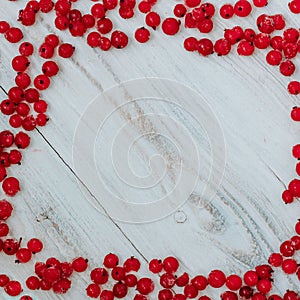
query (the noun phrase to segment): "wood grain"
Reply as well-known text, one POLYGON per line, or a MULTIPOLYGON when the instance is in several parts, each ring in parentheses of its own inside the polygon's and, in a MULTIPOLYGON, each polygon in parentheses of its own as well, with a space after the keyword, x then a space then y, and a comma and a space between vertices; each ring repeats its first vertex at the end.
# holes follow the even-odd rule
MULTIPOLYGON (((295 162, 291 156, 291 146, 298 142, 299 127, 289 120, 290 109, 299 101, 286 92, 286 86, 290 79, 280 76, 277 68, 267 66, 264 60, 265 51, 258 51, 250 58, 242 58, 233 53, 223 58, 215 57, 203 58, 196 54, 186 53, 182 48, 183 38, 190 35, 200 35, 191 30, 184 30, 175 38, 166 38, 159 30, 153 33, 153 39, 145 46, 133 42, 124 50, 105 53, 89 48, 82 39, 73 39, 66 33, 61 33, 62 40, 76 45, 76 55, 70 60, 58 59, 62 71, 53 81, 53 87, 41 95, 49 102, 50 123, 32 134, 32 147, 26 151, 23 166, 11 169, 11 174, 16 174, 21 180, 23 191, 15 200, 16 213, 9 223, 14 224, 13 235, 26 238, 35 235, 44 239, 46 249, 36 260, 41 260, 53 255, 68 260, 82 253, 91 260, 91 268, 99 265, 105 252, 116 252, 123 258, 134 254, 144 260, 176 254, 182 264, 182 271, 207 274, 212 268, 223 268, 227 273, 244 271, 266 261, 270 251, 278 251, 280 242, 293 235, 293 225, 299 216, 297 203, 287 206, 280 201, 280 195, 288 181, 295 176, 294 166, 295 162), (89 102, 100 93, 124 81, 146 77, 164 78, 177 81, 194 89, 209 103, 221 123, 226 145, 226 167, 222 184, 215 197, 210 201, 201 198, 197 189, 179 211, 159 221, 139 225, 117 222, 97 211, 80 191, 80 176, 73 167, 72 156, 73 139, 78 121, 89 102)), ((202 130, 196 122, 185 113, 168 106, 137 105, 125 108, 125 117, 144 116, 144 122, 134 123, 135 131, 142 133, 145 121, 159 131, 161 124, 152 124, 144 114, 164 110, 172 117, 177 119, 197 137, 203 137, 202 130)), ((17 49, 1 38, 0 66, 1 70, 1 86, 7 90, 13 83, 13 73, 9 67, 12 56, 17 54, 17 49)), ((34 27, 25 29, 25 39, 32 41, 37 47, 48 32, 56 32, 52 23, 53 16, 42 15, 34 27)), ((139 162, 136 167, 147 171, 147 156, 154 151, 175 154, 165 140, 157 140, 143 142, 144 157, 133 156, 133 163, 139 162)), ((88 274, 76 276, 71 293, 64 297, 38 292, 35 299, 81 299, 88 281, 88 274)), ((32 273, 32 263, 25 267, 14 266, 12 259, 0 256, 2 271, 20 279, 32 273)), ((215 39, 220 37, 223 29, 239 22, 244 27, 253 27, 256 16, 262 12, 255 9, 253 16, 244 20, 220 21, 211 35, 215 39)), ((25 1, 19 1, 14 3, 3 2, 0 18, 15 22, 17 9, 21 8, 25 1)), ((295 277, 286 278, 280 274, 276 276, 276 291, 283 293, 286 288, 300 289, 295 277)), ((143 23, 142 15, 129 22, 120 21, 114 14, 112 19, 129 34, 143 23)), ((278 4, 273 1, 266 10, 271 13, 282 11, 287 17, 289 26, 295 25, 295 21, 287 12, 286 1, 278 4)), ((156 8, 164 15, 170 15, 172 3, 159 3, 156 8)), ((42 59, 34 58, 31 68, 32 74, 38 74, 42 59)), ((91 3, 82 1, 75 5, 87 12, 91 3)), ((209 165, 209 158, 203 150, 202 160, 204 165, 209 165)), ((7 118, 1 116, 1 128, 7 128, 7 118)), ((125 120, 121 112, 117 111, 116 119, 125 120)), ((209 294, 218 299, 218 293, 209 289, 209 294)), ((106 173, 107 180, 114 180, 114 174, 106 173)), ((109 137, 110 131, 105 131, 103 137, 109 137)), ((121 190, 120 193, 127 195, 129 190, 121 190)), ((144 275, 149 274, 144 267, 144 275)), ((300 74, 296 71, 294 79, 300 74)), ((185 107, 188 113, 191 107, 185 107)), ((101 198, 96 201, 103 203, 101 198)))

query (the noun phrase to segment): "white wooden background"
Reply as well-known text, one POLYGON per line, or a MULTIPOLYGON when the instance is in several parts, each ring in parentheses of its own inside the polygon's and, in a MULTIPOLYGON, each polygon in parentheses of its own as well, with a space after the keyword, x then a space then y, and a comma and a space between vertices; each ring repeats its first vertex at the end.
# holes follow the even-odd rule
MULTIPOLYGON (((83 39, 73 39, 66 33, 59 33, 64 42, 70 42, 76 46, 76 53, 71 60, 58 59, 62 71, 53 81, 52 87, 41 95, 49 102, 50 122, 46 127, 32 133, 32 146, 25 152, 23 166, 11 168, 11 173, 19 177, 22 185, 22 192, 13 200, 15 205, 14 216, 8 221, 13 227, 13 236, 28 238, 36 235, 45 242, 45 250, 26 266, 14 266, 14 257, 0 256, 1 271, 17 279, 23 279, 32 273, 34 262, 54 255, 63 260, 69 260, 78 255, 83 255, 90 259, 90 268, 99 266, 104 255, 109 252, 116 252, 123 258, 135 255, 143 261, 175 254, 181 261, 181 271, 187 271, 194 275, 199 273, 207 275, 212 268, 222 268, 227 274, 244 271, 266 261, 271 251, 278 251, 279 243, 293 235, 293 226, 299 216, 299 207, 297 203, 287 206, 282 203, 280 196, 285 184, 295 177, 294 160, 291 155, 291 147, 299 141, 299 125, 292 122, 289 117, 290 109, 300 100, 289 95, 285 89, 290 79, 280 76, 277 69, 266 65, 264 57, 265 51, 258 51, 250 58, 238 57, 235 52, 223 58, 213 56, 205 58, 184 51, 182 47, 183 39, 189 35, 202 36, 195 31, 183 29, 176 37, 166 37, 157 29, 148 45, 140 45, 133 41, 124 51, 113 50, 106 53, 89 48, 83 39), (89 102, 101 92, 124 81, 145 77, 154 77, 175 80, 188 86, 200 93, 213 109, 222 127, 226 144, 226 168, 221 187, 212 201, 201 200, 196 192, 179 211, 159 221, 138 225, 113 221, 96 210, 82 193, 73 169, 72 154, 73 137, 81 114, 89 102)), ((215 39, 221 36, 223 29, 240 23, 244 28, 254 27, 256 16, 264 11, 268 13, 283 13, 287 18, 287 26, 298 26, 297 18, 288 12, 287 1, 271 1, 265 10, 255 9, 250 17, 243 19, 234 18, 226 22, 216 17, 216 27, 210 36, 215 39)), ((0 61, 0 84, 7 91, 13 84, 14 74, 10 67, 10 60, 17 52, 17 47, 10 45, 1 36, 0 61)), ((49 32, 55 32, 52 15, 39 15, 35 27, 25 28, 25 40, 33 41, 37 47, 49 32)), ((72 290, 64 297, 45 292, 30 293, 37 299, 82 299, 89 280, 88 273, 74 276, 72 290)), ((16 25, 17 12, 27 1, 1 1, 0 19, 5 19, 16 25)), ((122 21, 112 12, 112 18, 120 28, 132 36, 133 29, 143 25, 143 16, 139 15, 130 21, 122 21)), ((287 287, 296 289, 299 284, 293 275, 289 279, 277 271, 275 291, 283 293, 287 287)), ((169 16, 176 1, 160 1, 156 9, 164 16, 169 16)), ((32 74, 38 74, 42 60, 35 55, 31 68, 32 74)), ((90 1, 80 1, 75 6, 87 12, 91 5, 90 1)), ((183 116, 181 122, 188 127, 194 127, 193 121, 183 116)), ((1 116, 1 128, 7 129, 8 118, 1 116)), ((207 293, 217 300, 219 294, 208 288, 207 293)), ((300 75, 298 69, 292 78, 296 78, 300 75)), ((148 274, 144 264, 143 275, 148 274)), ((214 1, 217 8, 222 4, 214 1)), ((6 299, 4 295, 1 291, 1 299, 6 299)), ((112 174, 105 174, 109 179, 112 174)))

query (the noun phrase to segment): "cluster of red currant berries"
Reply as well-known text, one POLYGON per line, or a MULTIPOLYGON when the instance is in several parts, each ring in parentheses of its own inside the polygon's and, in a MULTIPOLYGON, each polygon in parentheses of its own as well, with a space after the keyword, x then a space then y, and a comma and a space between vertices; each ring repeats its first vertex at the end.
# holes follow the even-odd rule
MULTIPOLYGON (((269 256, 268 264, 258 266, 246 272, 242 277, 234 274, 226 276, 222 270, 213 270, 206 276, 200 274, 192 277, 186 272, 179 272, 180 268, 178 260, 171 256, 164 259, 152 259, 147 266, 151 274, 156 274, 159 284, 149 277, 137 278, 141 263, 136 257, 130 257, 121 264, 118 255, 110 253, 105 256, 103 266, 92 269, 90 276, 91 281, 86 290, 87 297, 110 300, 128 297, 129 288, 135 290, 134 300, 147 300, 152 293, 157 292, 158 300, 184 300, 188 299, 211 300, 204 292, 207 287, 227 289, 220 296, 222 300, 250 299, 255 300, 300 300, 297 292, 289 290, 282 296, 271 293, 273 285, 273 268, 281 268, 286 275, 296 275, 300 281, 300 271, 296 256, 297 251, 300 250, 300 220, 295 225, 295 235, 281 244, 278 253, 273 253, 269 256), (110 282, 110 277, 114 282, 112 288, 108 288, 104 285, 110 282)), ((174 6, 173 12, 174 16, 161 20, 161 16, 153 10, 158 0, 141 0, 137 6, 136 0, 104 0, 100 3, 93 4, 89 14, 83 14, 71 5, 78 0, 41 0, 28 1, 25 8, 19 11, 18 21, 25 26, 34 25, 38 12, 45 13, 55 11, 55 27, 59 30, 68 30, 73 37, 81 37, 87 34, 87 42, 89 46, 107 51, 112 47, 119 49, 126 47, 129 41, 128 35, 120 30, 113 30, 114 26, 108 12, 117 9, 121 18, 128 19, 134 17, 136 6, 140 13, 145 14, 145 26, 136 29, 134 36, 138 42, 145 43, 151 38, 150 30, 156 30, 160 25, 164 34, 171 36, 176 35, 182 27, 196 29, 198 33, 206 34, 212 31, 215 8, 211 3, 201 3, 201 0, 187 0, 174 6)), ((38 126, 45 126, 48 120, 46 113, 48 106, 46 101, 41 99, 41 93, 50 86, 51 78, 59 73, 59 67, 53 58, 56 51, 62 58, 71 58, 75 48, 70 44, 61 42, 56 34, 48 34, 38 49, 39 56, 44 60, 41 69, 42 73, 34 77, 33 82, 29 74, 30 58, 34 53, 34 46, 29 42, 22 42, 19 46, 19 54, 12 59, 12 68, 16 72, 15 85, 7 92, 7 98, 1 102, 0 109, 3 114, 9 116, 9 123, 14 128, 22 128, 26 131, 34 130, 38 126)), ((286 26, 284 17, 279 14, 271 16, 263 14, 257 18, 256 24, 258 32, 251 28, 244 29, 238 26, 225 30, 223 37, 214 42, 207 38, 187 37, 184 42, 184 48, 188 51, 196 51, 203 56, 208 56, 214 52, 220 56, 227 55, 236 43, 238 55, 249 56, 257 49, 273 48, 266 55, 266 62, 273 66, 279 66, 280 73, 285 76, 291 76, 296 69, 292 60, 300 51, 299 32, 298 28, 289 28, 284 30, 282 35, 271 36, 275 30, 283 30, 286 26)), ((51 290, 58 294, 65 294, 71 287, 71 276, 74 272, 85 272, 88 267, 88 260, 80 256, 71 262, 61 262, 53 257, 44 262, 36 262, 35 267, 35 275, 28 277, 25 286, 30 290, 51 290)), ((10 130, 0 131, 0 181, 7 196, 15 196, 20 190, 19 182, 16 178, 6 176, 10 164, 20 164, 22 159, 20 150, 29 147, 30 137, 22 131, 14 135, 10 130)), ((29 262, 35 254, 43 250, 43 243, 34 237, 27 242, 27 247, 22 247, 22 239, 7 238, 9 231, 7 221, 13 211, 13 206, 6 200, 0 200, 0 250, 7 255, 15 255, 15 262, 22 264, 29 262)), ((245 17, 252 13, 252 4, 246 0, 238 0, 234 5, 228 4, 222 5, 218 13, 222 18, 245 17)), ((19 43, 23 38, 23 33, 19 28, 10 26, 6 21, 0 21, 0 32, 9 43, 19 43)), ((0 273, 0 285, 9 296, 19 296, 23 291, 21 284, 0 273)), ((294 179, 289 184, 287 190, 283 192, 282 197, 285 203, 291 203, 300 196, 300 180, 294 179)), ((289 93, 295 95, 300 94, 300 81, 291 81, 288 86, 289 93)), ((300 0, 293 0, 289 4, 289 8, 292 13, 300 13, 300 0)), ((291 118, 295 121, 300 121, 300 107, 294 107, 291 112, 291 118)), ((267 0, 253 0, 253 5, 257 8, 267 6, 267 0)), ((300 145, 295 145, 292 151, 294 157, 300 160, 300 145)), ((33 300, 30 296, 23 295, 19 300, 33 300)), ((300 162, 296 166, 296 172, 300 176, 300 162)))

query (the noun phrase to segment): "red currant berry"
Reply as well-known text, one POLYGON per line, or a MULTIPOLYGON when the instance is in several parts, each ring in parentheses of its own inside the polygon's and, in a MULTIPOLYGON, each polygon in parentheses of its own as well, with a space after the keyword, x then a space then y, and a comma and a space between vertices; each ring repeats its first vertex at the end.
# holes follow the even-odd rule
POLYGON ((93 28, 95 25, 95 19, 93 15, 89 14, 86 14, 82 16, 82 22, 86 29, 87 28, 93 28))
POLYGON ((10 296, 17 296, 22 292, 22 288, 21 284, 17 281, 9 281, 5 287, 4 288, 5 292, 10 296))
POLYGON ((248 286, 244 286, 242 287, 241 287, 239 291, 239 295, 240 295, 242 299, 251 299, 252 295, 253 297, 253 292, 254 292, 252 288, 248 286))
POLYGON ((241 280, 240 276, 236 275, 233 274, 233 275, 228 276, 226 280, 226 287, 231 290, 235 291, 240 289, 242 285, 242 278, 241 280))
POLYGON ((43 248, 43 244, 40 240, 36 238, 33 238, 29 240, 27 244, 28 249, 34 254, 41 252, 43 248))
POLYGON ((268 34, 272 33, 275 29, 274 19, 268 15, 262 14, 257 19, 256 23, 258 28, 260 32, 268 34))
POLYGON ((6 195, 13 197, 14 196, 20 191, 20 187, 18 179, 17 179, 14 177, 9 177, 5 179, 2 184, 2 188, 6 195))
POLYGON ((246 0, 240 0, 236 2, 234 6, 234 12, 237 16, 241 17, 245 17, 249 15, 251 13, 252 9, 251 3, 246 0))
POLYGON ((14 128, 19 128, 21 126, 22 122, 22 117, 17 114, 15 114, 11 116, 9 120, 10 127, 11 125, 14 128))
POLYGON ((174 15, 179 18, 181 18, 185 16, 187 12, 187 11, 186 7, 182 4, 179 4, 175 5, 175 6, 173 10, 174 15))
POLYGON ((111 45, 114 47, 118 49, 121 49, 127 46, 128 42, 128 37, 124 32, 120 31, 114 31, 111 36, 111 45))
POLYGON ((16 261, 14 262, 19 263, 26 263, 30 261, 32 257, 32 255, 31 251, 27 248, 19 248, 17 252, 16 253, 16 261))
POLYGON ((162 28, 163 32, 167 35, 173 35, 177 34, 180 28, 180 21, 179 21, 174 18, 167 18, 163 21, 162 26, 162 28))
POLYGON ((263 7, 267 6, 268 2, 268 0, 253 0, 253 2, 254 6, 259 7, 263 7))
POLYGON ((205 38, 198 40, 198 44, 197 49, 199 53, 203 56, 207 56, 212 54, 213 52, 213 44, 211 40, 205 38))
POLYGON ((288 257, 290 257, 294 255, 295 250, 293 245, 291 241, 284 241, 280 246, 280 252, 283 256, 288 257))
POLYGON ((158 300, 172 300, 173 298, 173 294, 171 290, 167 289, 163 289, 159 291, 158 296, 158 300))
POLYGON ((174 273, 178 270, 179 266, 179 262, 178 261, 175 257, 170 256, 166 258, 163 261, 163 266, 164 270, 168 273, 174 273))
POLYGON ((99 46, 100 45, 100 41, 101 35, 97 32, 90 32, 87 37, 87 42, 90 47, 94 48, 99 46))
POLYGON ((114 298, 114 293, 111 291, 107 290, 103 290, 100 295, 100 300, 113 300, 114 298))
POLYGON ((60 41, 59 40, 58 36, 54 34, 50 34, 46 36, 45 39, 45 43, 52 46, 54 48, 56 48, 59 44, 60 41))
POLYGON ((242 56, 249 56, 253 54, 254 50, 255 50, 253 45, 252 42, 244 41, 240 41, 237 48, 237 53, 242 56))
POLYGON ((22 89, 26 89, 30 84, 31 83, 31 79, 29 75, 26 73, 18 73, 16 77, 15 78, 15 82, 18 87, 22 89))
POLYGON ((221 294, 221 300, 238 300, 238 297, 236 293, 229 291, 225 291, 225 292, 221 294))
POLYGON ((153 28, 154 30, 160 25, 161 21, 161 19, 158 13, 154 12, 149 12, 146 16, 145 21, 148 26, 153 28))
POLYGON ((0 287, 5 287, 10 280, 8 276, 4 274, 0 274, 0 287))
POLYGON ((104 18, 106 13, 106 9, 103 4, 99 3, 95 4, 91 7, 91 12, 92 16, 96 18, 96 19, 100 19, 104 18))
POLYGON ((288 6, 291 12, 295 14, 299 14, 300 12, 300 1, 296 0, 292 0, 292 1, 288 3, 288 6))
POLYGON ((175 284, 176 283, 176 279, 174 275, 169 273, 164 273, 160 278, 160 285, 164 288, 168 289, 172 288, 175 284))
POLYGON ((59 45, 58 53, 59 55, 60 56, 64 58, 70 58, 73 54, 75 50, 75 47, 70 44, 66 43, 59 45))
POLYGON ((265 49, 269 47, 271 40, 270 36, 269 35, 264 33, 261 33, 256 35, 254 41, 255 47, 257 47, 259 49, 265 49))
POLYGON ((40 281, 38 277, 34 276, 31 276, 27 278, 26 283, 27 288, 31 290, 36 290, 40 288, 40 281))
POLYGON ((92 283, 94 284, 90 284, 86 289, 87 296, 89 296, 91 298, 98 298, 100 295, 101 290, 99 286, 99 285, 92 283))
POLYGON ((26 70, 30 64, 30 63, 27 57, 25 56, 19 55, 21 56, 16 56, 12 61, 12 68, 17 72, 22 72, 26 70))
POLYGON ((223 286, 224 285, 226 281, 226 277, 224 273, 220 270, 214 270, 210 272, 208 276, 208 282, 211 286, 215 288, 219 288, 223 286))
POLYGON ((137 272, 140 268, 141 265, 139 260, 136 258, 132 256, 133 257, 131 257, 126 260, 125 261, 123 265, 126 272, 130 272, 132 271, 137 272))
POLYGON ((4 237, 8 235, 9 233, 9 228, 7 224, 5 223, 0 223, 0 237, 4 237))
POLYGON ((56 17, 54 22, 57 29, 62 31, 68 29, 70 24, 69 20, 67 16, 61 15, 56 17))
POLYGON ((300 197, 300 180, 296 179, 295 179, 291 181, 288 186, 288 190, 292 193, 292 195, 296 197, 300 197))
POLYGON ((0 21, 0 33, 3 34, 6 32, 7 32, 7 31, 10 27, 9 23, 8 23, 5 21, 0 21))
POLYGON ((101 50, 106 51, 108 51, 111 47, 111 43, 110 39, 109 39, 105 37, 101 37, 99 42, 99 46, 101 50))
POLYGON ((47 89, 50 85, 50 78, 48 76, 44 75, 40 75, 36 76, 34 80, 34 84, 35 88, 39 90, 43 90, 47 89))
POLYGON ((117 281, 120 281, 124 279, 126 274, 125 268, 118 266, 117 266, 113 268, 111 274, 113 279, 117 281))
POLYGON ((214 46, 214 50, 217 54, 219 56, 224 56, 226 55, 230 52, 231 48, 231 43, 226 39, 220 39, 216 41, 214 46))
POLYGON ((277 15, 273 15, 272 18, 274 22, 274 26, 275 30, 280 30, 284 29, 286 25, 284 17, 280 14, 275 14, 277 15))
POLYGON ((293 95, 298 95, 300 92, 300 82, 296 81, 291 81, 288 85, 288 92, 293 95))
POLYGON ((201 275, 198 275, 194 277, 191 281, 191 282, 197 289, 201 291, 202 290, 203 290, 207 287, 208 283, 207 279, 205 279, 207 278, 201 275))
POLYGON ((225 19, 231 19, 234 14, 234 9, 232 5, 230 4, 225 4, 221 6, 220 11, 220 16, 225 19))
POLYGON ((102 268, 97 268, 91 271, 90 277, 93 282, 97 284, 104 284, 108 281, 109 277, 109 275, 106 269, 102 268))
POLYGON ((137 283, 137 277, 133 274, 129 274, 127 275, 126 275, 124 279, 124 283, 129 287, 135 287, 137 283))
POLYGON ((283 259, 282 265, 282 269, 284 273, 288 274, 292 274, 296 273, 297 269, 298 269, 298 265, 296 261, 297 260, 291 259, 285 259, 284 261, 283 259))
POLYGON ((151 293, 154 289, 154 284, 152 280, 153 279, 147 278, 142 278, 138 280, 137 285, 137 289, 139 293, 143 295, 147 295, 151 293))
POLYGON ((21 30, 18 28, 12 27, 7 30, 6 31, 4 35, 8 42, 9 41, 11 43, 17 43, 23 39, 23 34, 21 30))
POLYGON ((49 59, 53 57, 54 53, 54 47, 52 45, 45 43, 44 43, 40 46, 39 50, 39 54, 42 58, 47 59, 49 59))
POLYGON ((186 286, 189 282, 189 277, 188 273, 184 272, 186 273, 184 273, 180 276, 176 278, 176 280, 175 284, 180 287, 182 287, 186 286))
POLYGON ((270 44, 270 45, 273 49, 281 51, 283 48, 283 38, 280 36, 275 36, 271 39, 270 44))
POLYGON ((281 52, 280 52, 277 50, 273 50, 269 51, 266 57, 266 60, 269 65, 276 66, 280 64, 282 60, 282 56, 281 52))
POLYGON ((21 241, 23 239, 21 239, 18 241, 17 241, 13 239, 6 239, 3 243, 3 252, 8 255, 12 255, 16 254, 16 253, 20 247, 21 241))
POLYGON ((42 69, 43 74, 49 77, 51 77, 57 75, 59 71, 59 68, 57 64, 53 61, 48 61, 43 64, 42 69))
POLYGON ((269 293, 272 287, 272 283, 270 279, 263 279, 259 280, 259 281, 257 285, 257 290, 262 293, 265 294, 269 293))
POLYGON ((87 269, 88 265, 88 260, 83 258, 84 257, 79 257, 75 259, 74 259, 72 263, 72 269, 73 267, 74 271, 79 272, 83 272, 87 269))
POLYGON ((113 293, 116 298, 122 298, 126 297, 127 293, 128 293, 128 289, 127 287, 124 283, 120 282, 116 283, 113 287, 113 293))
POLYGON ((29 114, 30 110, 30 106, 28 104, 24 103, 19 103, 16 108, 16 110, 17 114, 23 117, 27 116, 29 114))
POLYGON ((119 259, 117 255, 112 253, 110 253, 106 255, 104 259, 103 263, 105 267, 111 269, 117 266, 119 262, 119 259))
POLYGON ((19 132, 15 137, 15 145, 20 149, 24 149, 28 147, 30 143, 30 138, 27 134, 23 132, 19 132))
POLYGON ((4 200, 0 200, 0 220, 3 221, 7 220, 11 215, 13 210, 13 208, 12 206, 8 201, 4 200))
POLYGON ((150 38, 150 34, 149 30, 144 27, 140 27, 142 28, 138 28, 135 33, 135 38, 139 43, 143 43, 147 42, 150 38))

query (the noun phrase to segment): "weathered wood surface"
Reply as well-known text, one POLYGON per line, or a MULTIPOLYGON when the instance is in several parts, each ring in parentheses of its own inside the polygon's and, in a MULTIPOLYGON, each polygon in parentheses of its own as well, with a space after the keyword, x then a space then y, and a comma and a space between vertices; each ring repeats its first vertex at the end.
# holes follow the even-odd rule
MULTIPOLYGON (((13 225, 13 235, 27 238, 38 235, 45 243, 45 251, 35 259, 41 260, 53 255, 68 260, 80 254, 90 258, 91 267, 98 266, 106 252, 116 252, 123 258, 134 254, 143 260, 175 254, 182 263, 182 271, 207 274, 212 268, 223 268, 227 273, 243 271, 265 261, 271 251, 278 251, 279 243, 293 234, 293 225, 299 216, 298 203, 286 207, 279 199, 286 183, 295 176, 294 166, 295 162, 291 155, 291 146, 298 142, 299 126, 290 120, 289 111, 299 100, 287 94, 286 87, 289 80, 279 75, 278 69, 266 65, 263 51, 257 51, 251 58, 242 58, 233 53, 224 58, 215 57, 203 58, 198 55, 185 52, 182 48, 183 38, 193 34, 201 36, 191 30, 185 30, 176 37, 167 38, 158 30, 147 45, 139 45, 133 41, 125 50, 105 53, 89 48, 82 39, 73 39, 66 33, 59 33, 63 40, 76 45, 76 53, 71 60, 58 59, 62 72, 52 81, 52 87, 41 95, 48 101, 50 121, 46 127, 32 133, 32 145, 25 153, 23 166, 11 168, 11 173, 19 177, 22 184, 22 192, 13 200, 15 204, 15 214, 8 222, 13 225), (176 81, 195 90, 211 107, 222 129, 226 146, 226 166, 221 185, 213 199, 201 198, 202 185, 209 173, 212 149, 204 128, 203 119, 199 119, 200 109, 195 111, 193 103, 182 94, 182 104, 186 107, 176 107, 167 102, 141 101, 119 108, 113 100, 105 99, 99 105, 99 114, 113 107, 117 108, 96 140, 96 164, 107 183, 111 184, 117 194, 125 198, 146 203, 161 197, 179 183, 169 178, 178 176, 177 164, 183 159, 177 151, 179 137, 185 137, 179 129, 188 129, 196 144, 200 155, 200 180, 188 201, 174 213, 158 221, 141 224, 133 224, 115 221, 97 210, 91 203, 99 202, 105 211, 108 200, 82 192, 86 185, 93 193, 98 189, 89 182, 82 181, 82 174, 78 173, 72 160, 73 140, 80 117, 93 99, 110 88, 126 81, 146 77, 162 78, 176 81), (121 182, 111 166, 111 158, 108 146, 122 126, 127 123, 127 131, 121 131, 120 138, 134 147, 113 152, 113 159, 121 161, 129 151, 128 162, 133 171, 140 177, 151 175, 150 180, 160 179, 159 175, 149 169, 149 159, 155 154, 161 155, 166 161, 167 180, 157 185, 157 189, 135 189, 121 182), (169 122, 150 118, 150 114, 158 117, 163 112, 180 127, 168 126, 169 122), (156 133, 152 136, 142 136, 152 131, 156 133), (168 139, 161 135, 169 133, 168 139)), ((1 71, 0 84, 6 90, 12 87, 14 75, 10 67, 10 60, 17 52, 17 47, 9 45, 1 36, 0 67, 1 71)), ((53 16, 42 15, 34 27, 25 28, 25 40, 31 40, 37 47, 48 32, 56 32, 52 22, 53 16)), ((89 279, 87 274, 75 276, 71 292, 63 297, 37 292, 36 299, 81 299, 89 279)), ((14 266, 13 259, 1 256, 1 271, 19 279, 31 274, 34 261, 25 267, 14 266)), ((245 28, 254 26, 255 18, 261 11, 256 10, 248 19, 235 19, 229 22, 219 21, 212 34, 213 38, 220 37, 223 28, 239 23, 245 28)), ((18 10, 27 1, 7 2, 1 3, 0 18, 15 24, 18 10)), ((288 13, 286 2, 278 3, 272 1, 266 11, 272 13, 281 12, 288 17, 288 27, 296 24, 288 13)), ((128 33, 144 23, 140 15, 132 21, 124 22, 113 16, 118 26, 128 33)), ((297 281, 277 274, 280 284, 276 284, 277 292, 283 292, 286 287, 296 288, 297 281)), ((157 4, 158 11, 169 16, 174 2, 157 4)), ((42 60, 35 55, 31 68, 32 74, 38 74, 42 60)), ((87 12, 90 6, 89 2, 75 4, 87 12)), ((1 128, 7 128, 8 118, 1 116, 1 128)), ((217 298, 217 293, 208 289, 209 294, 217 298)), ((215 165, 220 175, 224 169, 215 165)), ((151 93, 143 97, 154 97, 151 93)), ((300 74, 297 70, 293 79, 300 74)))

